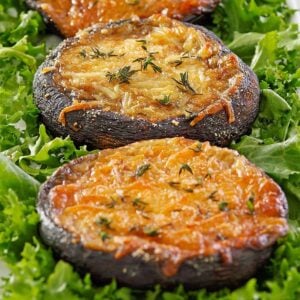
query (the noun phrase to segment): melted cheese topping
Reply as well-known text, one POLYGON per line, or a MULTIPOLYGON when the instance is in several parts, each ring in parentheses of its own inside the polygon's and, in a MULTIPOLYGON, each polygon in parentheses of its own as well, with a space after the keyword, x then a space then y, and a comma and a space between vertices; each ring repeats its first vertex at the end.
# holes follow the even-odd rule
POLYGON ((200 13, 204 10, 208 10, 215 7, 219 1, 217 0, 155 0, 120 0, 116 1, 110 0, 103 0, 99 1, 91 0, 38 0, 37 3, 38 8, 44 12, 56 25, 65 36, 74 36, 79 29, 83 29, 95 23, 115 21, 122 19, 128 19, 137 16, 145 18, 157 13, 163 13, 169 16, 181 19, 184 16, 193 13, 200 13))
MULTIPOLYGON (((60 120, 64 123, 64 114, 73 110, 96 108, 106 111, 113 111, 134 118, 142 118, 152 122, 156 122, 169 118, 198 113, 204 115, 216 113, 223 109, 227 112, 229 123, 234 121, 233 111, 231 107, 231 96, 236 93, 241 81, 242 76, 237 57, 233 54, 221 55, 221 45, 203 33, 180 22, 161 16, 155 15, 142 24, 140 21, 127 23, 108 29, 99 29, 94 33, 83 32, 78 41, 62 51, 55 64, 57 68, 54 72, 55 83, 71 94, 76 103, 62 112, 60 120), (121 77, 120 73, 127 69, 127 76, 121 77)), ((198 122, 193 121, 191 127, 198 122)))
POLYGON ((220 254, 227 263, 231 261, 231 249, 236 248, 262 249, 273 244, 276 239, 287 232, 288 226, 285 217, 285 197, 277 184, 235 151, 211 146, 206 142, 202 144, 182 138, 144 141, 120 148, 104 150, 93 156, 89 156, 70 166, 70 170, 58 176, 62 183, 52 188, 49 195, 52 208, 52 218, 59 226, 72 233, 76 241, 81 243, 87 248, 107 252, 114 252, 117 259, 126 255, 141 256, 145 259, 150 257, 161 263, 164 273, 168 276, 174 275, 181 263, 186 259, 198 256, 203 257, 220 254))

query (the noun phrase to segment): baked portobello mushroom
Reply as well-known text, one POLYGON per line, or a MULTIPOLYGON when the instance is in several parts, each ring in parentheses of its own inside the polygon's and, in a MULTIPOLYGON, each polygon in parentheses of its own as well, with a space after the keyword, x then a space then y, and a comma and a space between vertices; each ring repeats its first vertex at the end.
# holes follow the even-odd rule
POLYGON ((138 288, 147 288, 157 283, 168 288, 182 283, 186 288, 202 288, 215 289, 223 287, 235 287, 255 274, 269 256, 277 239, 287 234, 287 204, 285 196, 279 186, 244 157, 232 150, 179 137, 138 142, 116 149, 108 149, 77 159, 62 167, 41 187, 38 203, 38 211, 41 217, 41 235, 46 244, 50 245, 60 257, 72 263, 82 272, 88 272, 97 283, 115 278, 122 284, 138 288))
POLYGON ((184 19, 210 12, 217 6, 220 0, 162 0, 158 1, 148 0, 120 0, 116 1, 110 0, 93 1, 87 0, 76 1, 66 0, 26 0, 25 2, 32 8, 38 10, 43 16, 45 21, 51 25, 65 37, 70 37, 75 35, 79 29, 83 29, 100 22, 103 23, 124 19, 128 19, 136 16, 145 18, 157 13, 162 13, 176 19, 184 19))
POLYGON ((65 40, 46 60, 37 71, 34 82, 34 94, 36 103, 41 112, 42 120, 55 135, 70 135, 73 140, 79 144, 87 144, 97 148, 119 147, 140 140, 180 136, 209 142, 223 147, 247 132, 251 126, 258 112, 259 102, 259 85, 256 77, 249 67, 219 41, 213 34, 202 27, 185 24, 161 15, 156 15, 144 20, 130 20, 104 25, 97 25, 80 33, 77 37, 65 40))

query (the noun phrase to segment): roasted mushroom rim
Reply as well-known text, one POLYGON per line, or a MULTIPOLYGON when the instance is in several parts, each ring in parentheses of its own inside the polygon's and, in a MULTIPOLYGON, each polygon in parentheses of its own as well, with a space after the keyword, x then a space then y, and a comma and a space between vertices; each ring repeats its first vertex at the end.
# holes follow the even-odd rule
MULTIPOLYGON (((181 138, 145 141, 136 143, 117 149, 109 149, 78 159, 59 169, 41 189, 38 208, 41 215, 44 232, 48 232, 50 227, 54 225, 72 236, 72 243, 81 245, 86 249, 102 253, 112 253, 117 263, 129 256, 152 260, 160 266, 161 272, 167 279, 176 275, 182 263, 196 258, 207 259, 215 256, 220 257, 221 264, 233 264, 235 257, 231 255, 237 250, 246 251, 253 250, 259 252, 270 248, 278 238, 286 234, 288 229, 287 220, 287 205, 285 197, 279 186, 256 167, 235 151, 181 138)), ((51 238, 45 237, 52 244, 51 238)), ((67 255, 67 259, 74 260, 67 255)))
MULTIPOLYGON (((92 32, 85 32, 77 39, 61 51, 52 66, 44 68, 41 72, 51 72, 56 85, 71 94, 74 104, 66 108, 61 114, 61 121, 64 122, 64 114, 74 110, 93 108, 120 113, 128 117, 141 118, 152 122, 156 122, 204 110, 212 110, 216 112, 225 108, 228 113, 228 122, 234 122, 234 114, 231 104, 231 98, 238 89, 243 75, 240 69, 238 58, 232 53, 222 54, 222 47, 217 41, 213 40, 204 33, 181 23, 162 16, 155 16, 145 22, 127 22, 119 26, 114 26, 92 32)), ((195 125, 199 117, 191 120, 190 126, 195 125)))
POLYGON ((83 29, 99 22, 105 23, 122 19, 128 19, 136 16, 145 18, 157 13, 163 13, 173 18, 182 19, 191 15, 200 15, 206 12, 212 11, 220 1, 218 0, 162 0, 158 1, 140 0, 120 0, 116 1, 108 0, 97 1, 83 0, 79 1, 63 0, 26 0, 27 4, 31 7, 36 9, 41 12, 47 22, 53 23, 60 33, 67 37, 74 36, 79 29, 83 29))
MULTIPOLYGON (((74 113, 88 112, 91 123, 96 119, 98 129, 104 126, 101 122, 102 114, 111 114, 111 119, 124 119, 129 123, 139 122, 148 134, 145 139, 178 135, 207 140, 220 145, 228 144, 232 139, 239 137, 249 129, 257 114, 259 103, 259 90, 256 76, 237 56, 224 47, 216 37, 203 28, 191 26, 161 15, 156 15, 146 20, 128 20, 103 26, 99 25, 81 32, 76 38, 68 40, 60 46, 42 66, 37 73, 34 86, 36 98, 44 119, 53 119, 50 106, 57 108, 59 115, 52 126, 56 131, 72 133, 81 129, 78 125, 74 113), (208 115, 213 117, 206 122, 208 115)), ((128 132, 128 140, 135 140, 128 132)), ((83 127, 87 126, 88 120, 83 122, 83 127)))

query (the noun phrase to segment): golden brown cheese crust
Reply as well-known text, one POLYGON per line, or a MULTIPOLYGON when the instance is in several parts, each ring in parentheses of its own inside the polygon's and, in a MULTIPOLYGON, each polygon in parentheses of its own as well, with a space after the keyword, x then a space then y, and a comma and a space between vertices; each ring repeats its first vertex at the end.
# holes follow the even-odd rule
POLYGON ((193 126, 208 114, 213 114, 225 109, 229 123, 234 122, 235 118, 231 104, 232 97, 240 87, 243 76, 238 59, 233 53, 223 55, 221 46, 218 42, 199 30, 163 16, 155 15, 143 23, 139 21, 126 23, 121 26, 107 28, 90 33, 83 32, 74 43, 62 51, 56 61, 54 70, 43 69, 42 72, 52 72, 55 84, 73 96, 73 105, 64 109, 61 115, 60 122, 65 123, 65 114, 75 110, 96 108, 105 111, 111 111, 133 118, 145 119, 151 122, 156 122, 197 112, 202 112, 189 124, 193 126))
POLYGON ((164 275, 169 276, 174 275, 183 261, 195 257, 209 257, 216 254, 221 255, 226 263, 231 262, 231 250, 236 249, 264 249, 270 246, 280 237, 286 234, 288 227, 286 219, 286 201, 283 193, 277 184, 235 151, 211 146, 207 142, 202 143, 182 138, 145 141, 120 148, 105 150, 72 163, 67 173, 58 172, 58 184, 51 188, 48 199, 51 210, 50 215, 55 224, 73 235, 75 243, 81 243, 86 249, 114 253, 116 260, 128 255, 152 255, 161 264, 164 275))
POLYGON ((192 14, 200 14, 204 11, 211 11, 219 2, 219 0, 162 0, 158 1, 154 0, 120 0, 116 1, 110 0, 93 1, 89 0, 40 0, 36 1, 28 0, 29 5, 35 7, 45 15, 49 19, 53 22, 62 34, 67 37, 74 36, 79 29, 83 29, 93 24, 101 22, 108 22, 131 18, 135 16, 145 18, 157 13, 164 13, 173 18, 182 19, 184 16, 192 14))

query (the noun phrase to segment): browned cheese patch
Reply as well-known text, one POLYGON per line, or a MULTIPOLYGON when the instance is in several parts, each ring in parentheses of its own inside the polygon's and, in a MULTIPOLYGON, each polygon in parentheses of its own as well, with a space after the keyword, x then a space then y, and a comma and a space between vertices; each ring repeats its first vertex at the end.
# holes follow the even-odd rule
POLYGON ((165 275, 172 276, 184 260, 195 257, 209 257, 216 254, 222 255, 225 261, 230 262, 232 249, 263 249, 271 245, 280 237, 286 234, 288 229, 284 194, 277 184, 235 151, 211 146, 207 142, 201 143, 181 138, 170 139, 145 141, 116 149, 103 150, 96 155, 85 158, 71 165, 71 171, 65 174, 62 183, 52 188, 49 197, 52 209, 51 217, 56 224, 72 234, 76 240, 89 249, 113 253, 117 259, 129 254, 134 255, 151 255, 162 264, 165 275))

